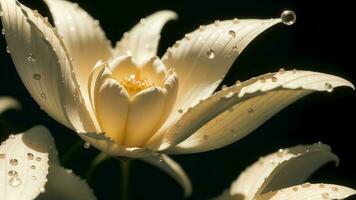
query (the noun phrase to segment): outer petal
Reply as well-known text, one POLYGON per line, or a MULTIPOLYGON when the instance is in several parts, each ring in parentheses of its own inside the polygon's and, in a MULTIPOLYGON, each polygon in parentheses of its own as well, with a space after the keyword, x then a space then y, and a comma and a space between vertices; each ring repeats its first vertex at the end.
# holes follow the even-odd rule
POLYGON ((179 164, 166 155, 159 155, 155 156, 147 157, 140 159, 151 164, 159 168, 164 171, 173 178, 181 185, 184 190, 185 197, 190 196, 192 192, 192 185, 189 179, 189 178, 179 164))
POLYGON ((40 194, 36 200, 68 200, 72 199, 79 200, 95 200, 96 198, 91 189, 86 182, 72 172, 72 170, 66 169, 58 165, 51 164, 48 179, 49 180, 45 188, 45 193, 40 194))
POLYGON ((48 165, 50 154, 52 154, 53 159, 57 157, 53 139, 50 135, 49 131, 45 128, 40 126, 37 126, 23 133, 15 135, 11 135, 9 139, 2 143, 0 147, 0 189, 1 199, 8 200, 6 199, 31 200, 36 197, 47 182, 47 178, 49 163, 48 165))
POLYGON ((63 38, 64 43, 70 55, 73 62, 74 72, 77 78, 77 80, 86 103, 90 104, 88 93, 88 83, 89 75, 94 65, 100 60, 107 61, 111 55, 111 46, 100 26, 98 21, 94 20, 91 16, 76 4, 65 0, 44 0, 48 6, 52 14, 58 32, 63 38))
POLYGON ((177 97, 177 102, 168 122, 172 123, 179 115, 177 111, 181 109, 184 111, 190 107, 196 105, 200 100, 208 98, 215 90, 222 80, 235 60, 249 43, 258 35, 270 27, 280 22, 280 19, 262 20, 258 19, 254 19, 217 21, 213 24, 202 26, 198 29, 188 34, 181 40, 176 42, 174 46, 167 51, 163 58, 164 63, 169 67, 175 69, 180 79, 180 85, 177 97))
POLYGON ((294 199, 298 200, 307 199, 317 200, 334 199, 344 199, 352 195, 356 194, 356 190, 346 187, 338 185, 326 184, 314 184, 306 183, 304 184, 283 189, 275 192, 271 192, 264 194, 257 198, 257 200, 277 200, 294 199))
POLYGON ((0 114, 1 114, 7 111, 7 110, 14 109, 19 110, 21 109, 21 105, 15 98, 9 97, 7 97, 3 96, 5 97, 0 97, 0 114))
POLYGON ((160 148, 162 149, 181 143, 172 151, 178 153, 191 153, 212 150, 232 143, 245 136, 262 124, 275 114, 298 99, 314 91, 330 91, 334 88, 341 86, 348 86, 353 88, 353 85, 349 82, 336 76, 314 72, 292 70, 294 71, 285 71, 274 74, 268 74, 255 78, 249 80, 231 87, 221 90, 202 102, 188 110, 178 121, 175 126, 171 127, 166 135, 165 144, 160 148))
POLYGON ((48 22, 36 12, 29 9, 14 0, 2 0, 0 5, 4 15, 2 18, 3 26, 5 30, 7 43, 17 70, 25 86, 39 105, 51 116, 66 126, 79 131, 96 131, 93 122, 86 108, 82 106, 82 98, 75 79, 71 73, 72 69, 71 62, 59 36, 52 28, 48 22))
POLYGON ((114 53, 115 56, 127 53, 127 50, 131 52, 135 62, 139 65, 141 65, 157 54, 158 44, 160 37, 160 32, 163 27, 169 20, 176 19, 177 15, 173 11, 163 10, 165 11, 160 11, 153 14, 144 19, 141 19, 140 23, 133 27, 129 32, 124 34, 123 38, 118 42, 115 48, 114 53))
POLYGON ((302 183, 315 171, 323 165, 331 161, 334 161, 338 163, 338 157, 332 153, 330 147, 326 145, 318 143, 313 145, 297 146, 287 149, 281 149, 275 153, 271 154, 259 159, 259 160, 245 170, 232 184, 230 188, 230 196, 242 195, 249 199, 254 199, 261 194, 266 192, 278 190, 287 187, 302 183))
POLYGON ((111 138, 121 145, 123 144, 126 130, 127 122, 129 111, 130 102, 129 97, 126 91, 119 83, 112 79, 107 79, 100 87, 95 99, 95 106, 98 120, 100 124, 102 130, 111 138))
POLYGON ((166 98, 166 91, 161 88, 157 87, 152 87, 144 90, 135 95, 131 102, 127 124, 127 130, 125 140, 125 146, 130 147, 138 147, 143 145, 157 130, 160 126, 161 118, 164 113, 166 98))

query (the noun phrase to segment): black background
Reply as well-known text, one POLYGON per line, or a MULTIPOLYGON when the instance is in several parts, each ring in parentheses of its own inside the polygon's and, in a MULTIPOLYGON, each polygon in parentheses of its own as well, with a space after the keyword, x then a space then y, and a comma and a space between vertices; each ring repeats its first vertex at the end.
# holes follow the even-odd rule
MULTIPOLYGON (((304 69, 334 74, 356 83, 356 76, 354 60, 354 33, 351 29, 354 25, 353 7, 351 2, 340 0, 329 3, 325 1, 279 1, 275 0, 253 1, 228 0, 210 1, 206 0, 146 1, 97 1, 79 0, 78 4, 99 20, 109 39, 114 43, 141 18, 161 9, 170 9, 176 11, 180 17, 178 21, 170 22, 163 31, 159 54, 163 54, 166 48, 201 24, 212 23, 215 19, 246 18, 265 18, 278 17, 283 10, 288 9, 295 11, 297 15, 297 23, 291 27, 279 25, 269 30, 250 44, 237 60, 228 75, 224 83, 231 86, 236 80, 244 80, 257 75, 277 70, 281 67, 288 69, 304 69)), ((344 185, 356 188, 355 135, 355 92, 348 88, 340 88, 331 93, 315 93, 306 97, 291 105, 248 136, 237 142, 224 148, 209 152, 191 155, 173 156, 185 168, 191 179, 194 187, 193 199, 204 199, 218 195, 232 182, 243 169, 261 156, 283 147, 287 147, 299 144, 307 144, 321 141, 332 146, 333 150, 341 159, 339 167, 335 168, 333 164, 326 165, 311 177, 310 182, 324 182, 344 185)), ((43 112, 26 91, 17 74, 10 57, 5 51, 6 45, 5 40, 0 38, 0 95, 10 95, 19 99, 24 107, 23 112, 7 112, 2 119, 8 121, 8 125, 2 124, 1 138, 4 139, 7 134, 25 129, 37 124, 44 124, 51 130, 56 140, 57 147, 61 155, 80 139, 75 133, 62 126, 43 112)), ((133 164, 130 188, 130 199, 182 199, 182 191, 175 182, 159 170, 144 163, 136 161, 133 164)), ((120 177, 120 167, 117 161, 111 160, 102 164, 98 169, 92 182, 90 183, 99 199, 119 199, 120 177)), ((75 173, 84 176, 88 163, 99 152, 93 148, 87 150, 83 148, 66 167, 74 169, 75 173)), ((24 0, 21 2, 32 8, 37 8, 42 14, 49 16, 47 9, 40 0, 24 0)))

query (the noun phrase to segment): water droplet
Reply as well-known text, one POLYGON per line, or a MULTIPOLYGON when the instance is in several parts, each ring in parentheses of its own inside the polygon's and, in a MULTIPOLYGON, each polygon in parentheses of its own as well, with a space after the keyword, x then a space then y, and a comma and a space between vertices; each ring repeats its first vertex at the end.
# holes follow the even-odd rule
POLYGON ((39 14, 38 10, 34 10, 33 13, 36 18, 37 16, 38 18, 39 14))
POLYGON ((216 55, 213 49, 208 49, 207 53, 206 53, 208 58, 211 59, 215 58, 215 54, 216 55))
POLYGON ((220 20, 215 20, 214 23, 215 26, 219 26, 220 24, 220 20))
POLYGON ((333 90, 333 86, 329 83, 325 83, 325 88, 327 91, 328 92, 332 92, 333 90))
POLYGON ((250 108, 249 110, 248 108, 248 114, 253 114, 254 110, 255 109, 250 108))
POLYGON ((333 191, 337 192, 338 190, 338 188, 334 186, 332 187, 332 191, 333 191))
POLYGON ((206 142, 208 139, 208 135, 204 135, 203 138, 206 142))
POLYGON ((0 154, 0 159, 3 159, 7 156, 3 153, 0 154))
POLYGON ((272 159, 268 162, 270 162, 270 164, 274 165, 275 163, 276 162, 272 159))
POLYGON ((2 35, 5 35, 5 30, 6 29, 2 28, 2 35))
POLYGON ((302 188, 306 188, 311 186, 311 183, 307 182, 301 185, 302 188))
POLYGON ((0 16, 1 18, 4 14, 1 10, 0 12, 0 16))
POLYGON ((286 71, 285 70, 284 68, 280 68, 279 71, 280 74, 282 74, 286 71))
POLYGON ((178 48, 180 45, 180 41, 176 41, 174 45, 175 48, 178 48))
POLYGON ((234 108, 232 107, 231 106, 228 110, 228 111, 233 112, 234 108))
POLYGON ((41 93, 41 97, 45 99, 47 98, 45 93, 41 93))
POLYGON ((27 153, 27 157, 29 160, 33 160, 34 159, 34 155, 31 153, 27 153))
POLYGON ((29 53, 27 57, 27 59, 29 62, 33 62, 36 61, 36 57, 31 53, 29 53))
POLYGON ((265 81, 267 80, 263 77, 259 80, 263 83, 267 82, 265 81))
POLYGON ((295 69, 292 70, 293 74, 296 74, 297 70, 295 69))
POLYGON ((281 19, 284 24, 290 26, 288 25, 293 25, 296 21, 296 14, 292 11, 288 10, 284 10, 286 11, 283 11, 281 15, 281 19))
POLYGON ((41 157, 36 157, 35 161, 36 160, 38 162, 40 162, 42 160, 41 157))
POLYGON ((31 165, 30 167, 32 170, 36 169, 36 166, 35 165, 31 165))
POLYGON ((284 150, 283 149, 279 149, 277 153, 278 158, 279 157, 282 157, 283 156, 284 150))
POLYGON ((40 188, 40 193, 44 193, 45 192, 45 188, 43 187, 40 188))
POLYGON ((18 172, 14 170, 10 170, 8 173, 9 176, 12 177, 17 177, 18 176, 18 172))
POLYGON ((235 38, 236 36, 236 32, 233 30, 229 30, 228 34, 232 37, 235 38))
POLYGON ((298 191, 298 187, 293 187, 292 190, 294 191, 298 191))
POLYGON ((322 193, 322 198, 325 199, 329 199, 329 193, 325 192, 326 193, 322 193))
POLYGON ((235 45, 232 47, 232 51, 237 52, 238 52, 238 47, 239 46, 235 45))
POLYGON ((36 180, 38 178, 36 176, 32 176, 31 178, 32 180, 36 180))
POLYGON ((21 179, 17 178, 18 177, 14 177, 10 179, 9 182, 10 186, 14 187, 18 187, 22 182, 21 179))
POLYGON ((200 31, 204 31, 206 27, 204 25, 200 25, 199 28, 200 31))
POLYGON ((326 186, 323 184, 319 184, 319 188, 324 188, 326 186))
POLYGON ((185 34, 185 38, 186 40, 190 40, 191 39, 191 35, 189 34, 185 34))
POLYGON ((14 134, 10 134, 9 137, 11 139, 15 139, 15 135, 14 134))
POLYGON ((237 85, 240 85, 241 83, 242 82, 238 80, 234 83, 237 85))
POLYGON ((13 158, 11 159, 10 159, 9 163, 13 166, 19 165, 18 164, 18 160, 13 158))
POLYGON ((144 24, 146 23, 146 19, 142 18, 142 20, 141 18, 139 23, 143 25, 144 24))
POLYGON ((271 78, 272 82, 277 82, 278 78, 277 80, 277 77, 273 77, 271 78))
POLYGON ((240 22, 241 21, 237 18, 234 18, 233 21, 234 24, 236 24, 240 22))
POLYGON ((183 113, 183 111, 184 110, 180 109, 179 108, 178 113, 183 113))
POLYGON ((91 143, 85 142, 83 146, 84 146, 85 150, 86 149, 90 148, 91 145, 89 144, 91 143))
POLYGON ((6 52, 9 53, 10 53, 10 50, 8 46, 6 48, 6 52))
POLYGON ((41 79, 41 75, 39 74, 34 74, 33 77, 35 80, 40 80, 41 79))
POLYGON ((226 85, 222 85, 221 89, 224 90, 228 87, 226 85))

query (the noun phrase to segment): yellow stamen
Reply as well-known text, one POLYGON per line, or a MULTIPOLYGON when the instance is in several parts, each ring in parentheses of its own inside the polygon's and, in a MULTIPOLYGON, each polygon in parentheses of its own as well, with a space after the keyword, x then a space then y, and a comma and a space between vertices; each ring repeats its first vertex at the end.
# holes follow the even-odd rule
POLYGON ((129 93, 136 93, 149 87, 153 86, 153 84, 149 83, 147 79, 141 79, 137 76, 134 74, 132 74, 127 77, 123 77, 125 78, 121 81, 120 82, 126 89, 129 93))

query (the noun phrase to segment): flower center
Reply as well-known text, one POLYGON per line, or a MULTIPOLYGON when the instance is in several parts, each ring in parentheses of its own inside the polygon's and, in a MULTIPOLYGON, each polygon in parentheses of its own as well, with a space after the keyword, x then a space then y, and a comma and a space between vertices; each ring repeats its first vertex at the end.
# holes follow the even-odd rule
POLYGON ((136 93, 140 91, 150 87, 154 85, 155 84, 150 83, 147 79, 144 78, 144 79, 139 78, 138 76, 134 74, 130 74, 128 77, 124 77, 122 81, 120 81, 120 84, 124 86, 129 93, 136 93))

